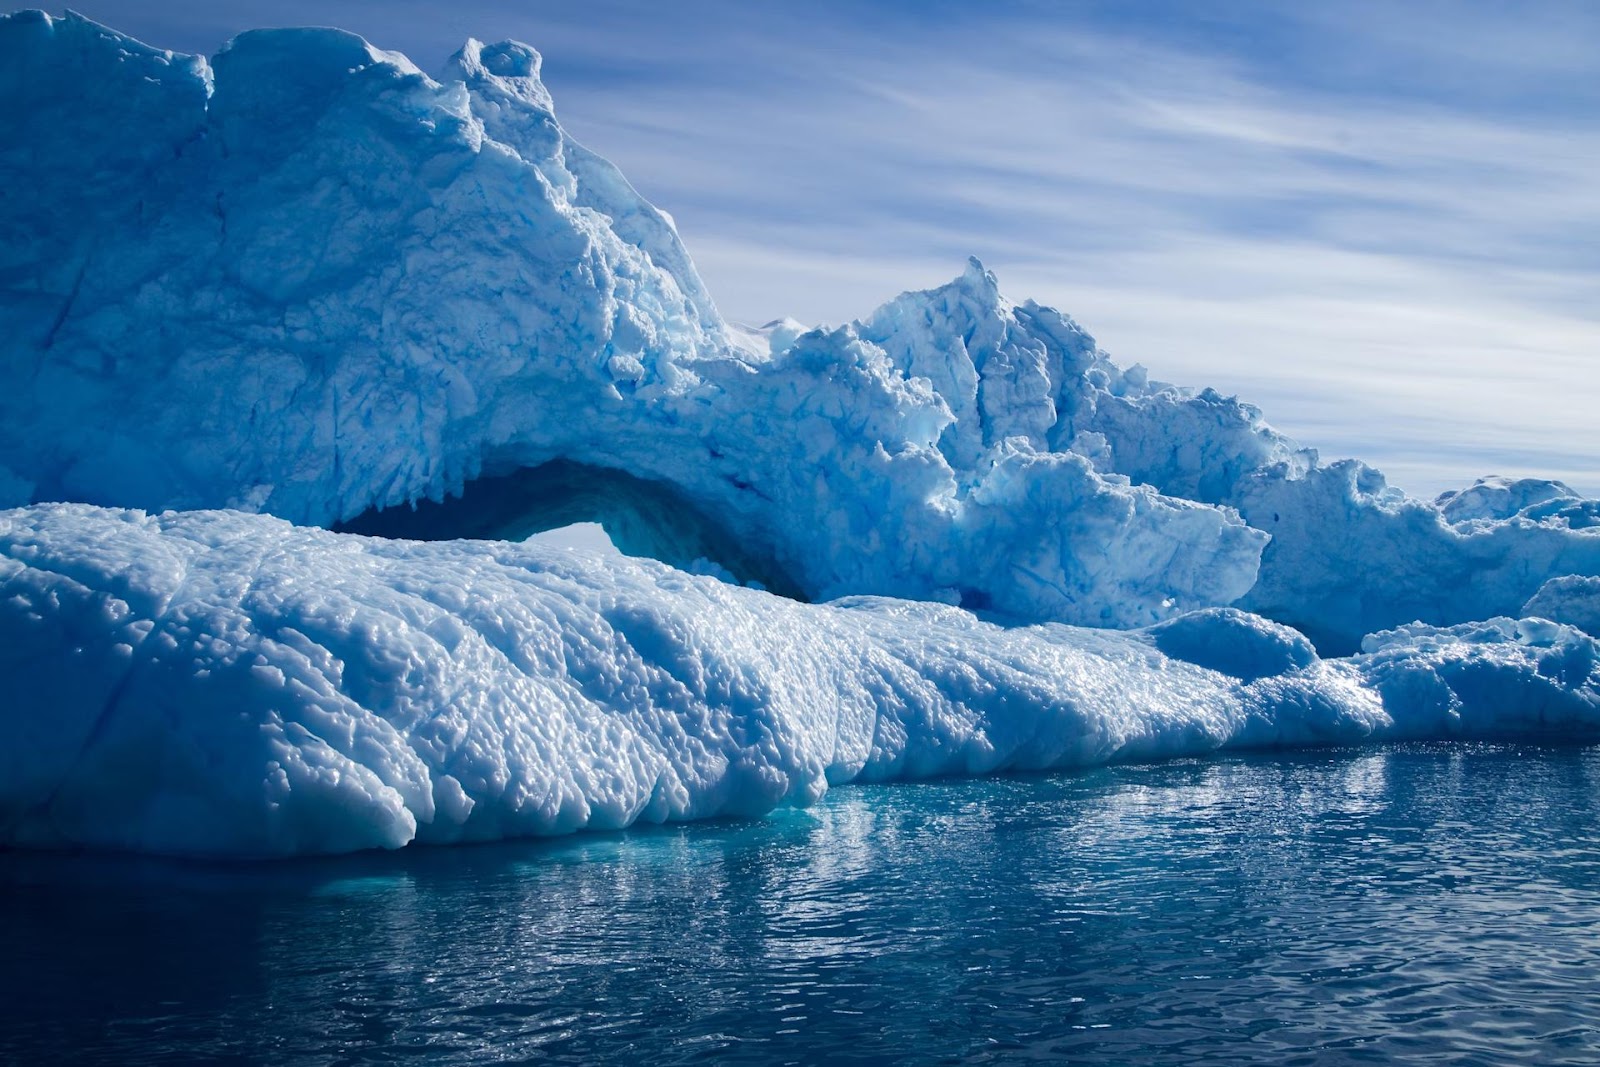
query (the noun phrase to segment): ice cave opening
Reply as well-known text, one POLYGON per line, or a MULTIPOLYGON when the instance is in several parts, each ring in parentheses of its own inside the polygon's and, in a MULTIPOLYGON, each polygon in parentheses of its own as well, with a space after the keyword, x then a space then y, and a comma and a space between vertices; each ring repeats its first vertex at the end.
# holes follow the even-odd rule
POLYGON ((688 571, 713 574, 744 585, 754 584, 776 594, 805 602, 808 598, 777 562, 752 552, 730 530, 672 485, 612 469, 559 458, 536 466, 485 474, 466 483, 460 493, 440 501, 422 500, 412 504, 371 509, 334 527, 337 531, 394 539, 437 541, 458 539, 524 541, 541 533, 596 523, 615 548, 624 555, 654 559, 688 571))

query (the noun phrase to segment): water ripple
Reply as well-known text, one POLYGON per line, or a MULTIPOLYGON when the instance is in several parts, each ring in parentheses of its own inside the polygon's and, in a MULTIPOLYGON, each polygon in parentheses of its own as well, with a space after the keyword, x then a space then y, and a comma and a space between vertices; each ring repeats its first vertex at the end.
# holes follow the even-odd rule
POLYGON ((0 1058, 10 1062, 598 1063, 1004 1063, 1058 1058, 1088 1064, 1597 1063, 1600 1049, 1600 749, 1420 746, 1356 752, 1248 757, 1102 769, 1080 775, 837 789, 817 808, 762 819, 564 840, 254 867, 208 867, 82 858, 0 855, 0 1058))

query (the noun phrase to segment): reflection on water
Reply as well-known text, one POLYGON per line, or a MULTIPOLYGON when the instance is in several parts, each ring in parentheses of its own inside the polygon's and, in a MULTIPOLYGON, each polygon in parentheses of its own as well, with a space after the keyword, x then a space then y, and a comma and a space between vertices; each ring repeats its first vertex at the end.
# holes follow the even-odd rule
POLYGON ((1299 756, 1259 756, 1104 769, 1078 775, 838 789, 819 807, 752 821, 268 866, 216 867, 124 860, 0 855, 0 1055, 7 1062, 551 1062, 999 1062, 1061 1056, 1080 1063, 1597 1063, 1600 1047, 1600 749, 1422 747, 1299 756))

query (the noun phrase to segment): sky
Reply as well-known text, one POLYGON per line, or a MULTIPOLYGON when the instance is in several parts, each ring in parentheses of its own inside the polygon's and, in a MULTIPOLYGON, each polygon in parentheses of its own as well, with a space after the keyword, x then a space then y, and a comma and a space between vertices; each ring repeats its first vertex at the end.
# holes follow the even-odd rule
POLYGON ((342 25, 433 70, 468 37, 523 40, 540 49, 559 118, 573 135, 617 164, 641 192, 671 215, 725 317, 755 324, 786 315, 817 325, 860 317, 899 291, 943 284, 977 254, 1013 301, 1032 298, 1072 314, 1120 364, 1143 363, 1159 379, 1233 393, 1263 408, 1270 423, 1330 458, 1353 455, 1373 463, 1404 489, 1426 496, 1486 474, 1551 476, 1600 496, 1600 3, 1342 0, 1324 4, 1214 0, 743 3, 496 0, 78 0, 80 12, 161 47, 212 54, 235 32, 263 25, 342 25))

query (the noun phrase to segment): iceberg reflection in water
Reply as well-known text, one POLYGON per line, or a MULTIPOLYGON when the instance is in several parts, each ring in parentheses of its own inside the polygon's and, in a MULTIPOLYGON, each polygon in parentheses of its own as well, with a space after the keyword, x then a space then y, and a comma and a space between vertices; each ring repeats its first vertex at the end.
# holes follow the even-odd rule
POLYGON ((18 854, 0 855, 0 954, 10 961, 0 993, 0 1059, 131 1063, 173 1054, 204 1060, 379 1062, 409 1052, 442 1064, 517 1060, 592 1062, 626 1056, 645 1062, 1000 1061, 1050 1054, 1085 1063, 1593 1062, 1600 1052, 1600 749, 1424 745, 1115 767, 1080 774, 837 789, 815 807, 744 820, 543 841, 235 867, 18 854))

